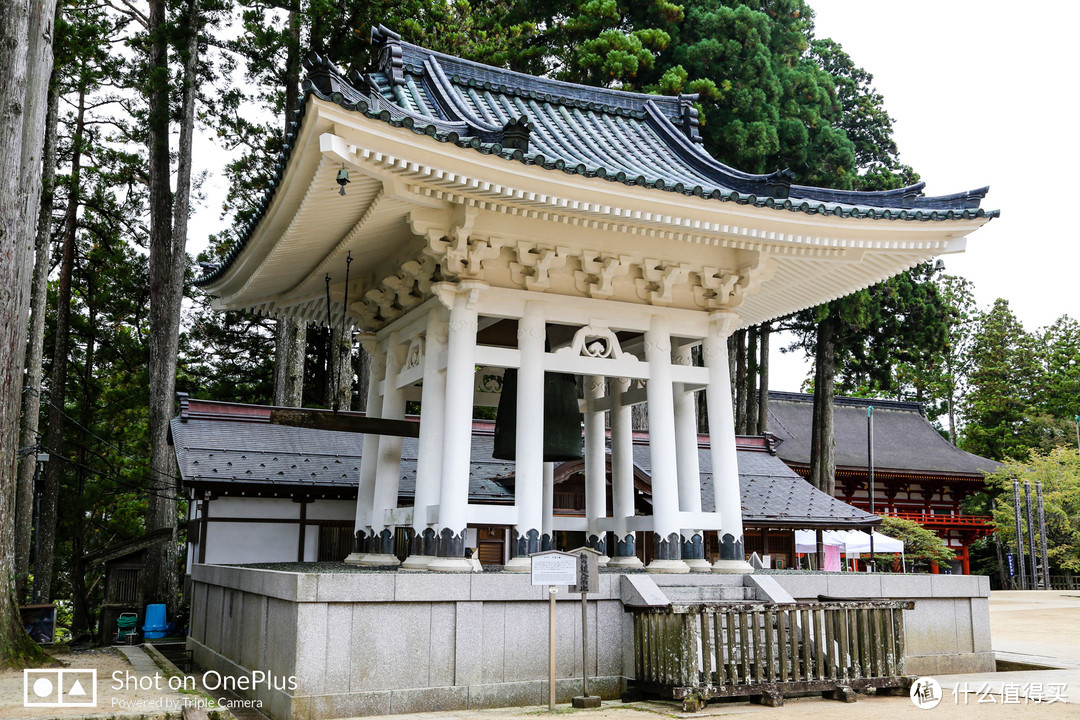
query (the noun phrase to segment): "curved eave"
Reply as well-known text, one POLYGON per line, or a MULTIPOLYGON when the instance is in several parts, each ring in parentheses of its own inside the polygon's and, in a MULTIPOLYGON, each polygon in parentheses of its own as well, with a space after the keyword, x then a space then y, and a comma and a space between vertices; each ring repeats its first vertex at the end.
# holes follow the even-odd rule
MULTIPOLYGON (((545 170, 552 176, 577 176, 593 188, 606 184, 614 188, 613 194, 622 197, 640 190, 648 190, 647 205, 683 205, 706 201, 712 208, 718 203, 773 212, 804 215, 796 224, 808 224, 804 216, 829 218, 828 225, 835 225, 836 219, 851 221, 867 220, 912 223, 947 224, 964 235, 1000 213, 969 208, 942 210, 868 207, 851 204, 819 202, 787 198, 783 200, 715 188, 685 187, 678 183, 670 185, 641 176, 629 178, 620 173, 608 175, 600 168, 589 169, 582 165, 568 166, 560 160, 551 161, 538 154, 528 154, 520 150, 506 150, 497 143, 484 143, 475 137, 462 137, 435 124, 419 125, 420 117, 406 113, 396 106, 397 113, 376 109, 365 99, 350 103, 340 92, 327 97, 309 84, 273 183, 261 200, 256 218, 240 231, 241 239, 219 267, 198 279, 195 284, 216 295, 237 268, 259 258, 260 254, 248 252, 248 245, 257 232, 261 234, 285 208, 296 205, 278 198, 279 188, 292 185, 297 177, 305 171, 305 162, 294 162, 297 147, 311 144, 313 123, 305 119, 309 108, 333 106, 345 111, 352 119, 343 119, 347 125, 359 126, 358 117, 397 130, 394 134, 420 149, 424 145, 467 150, 482 159, 479 164, 489 168, 496 157, 521 166, 545 170), (661 202, 658 190, 668 194, 678 202, 661 202), (424 135, 427 142, 416 143, 416 135, 424 135)), ((958 194, 954 197, 981 195, 984 190, 958 194)), ((454 155, 459 161, 465 159, 463 153, 443 153, 454 155)), ((477 177, 482 180, 487 173, 481 173, 477 177)))

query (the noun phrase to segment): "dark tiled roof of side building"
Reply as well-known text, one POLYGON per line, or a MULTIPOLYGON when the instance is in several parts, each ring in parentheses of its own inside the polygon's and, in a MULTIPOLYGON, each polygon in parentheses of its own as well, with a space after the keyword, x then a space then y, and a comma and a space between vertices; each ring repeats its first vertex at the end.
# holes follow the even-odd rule
MULTIPOLYGON (((919 403, 872 399, 837 397, 834 402, 836 467, 867 468, 867 410, 872 404, 874 425, 874 463, 876 469, 939 475, 949 474, 981 479, 984 471, 992 472, 999 467, 999 463, 961 450, 948 442, 927 420, 919 403)), ((770 391, 768 430, 782 441, 777 450, 778 456, 786 462, 799 465, 809 465, 810 459, 813 396, 808 394, 770 391)))
POLYGON ((797 185, 788 169, 766 174, 745 173, 721 163, 702 149, 695 95, 669 96, 639 94, 574 84, 493 67, 432 51, 403 41, 397 34, 379 25, 371 33, 380 61, 370 72, 344 74, 328 59, 313 55, 304 63, 308 73, 303 94, 272 184, 261 201, 257 217, 239 231, 240 239, 223 262, 197 280, 203 285, 221 276, 235 259, 268 206, 281 179, 310 95, 426 138, 419 142, 443 142, 545 169, 681 194, 804 213, 890 220, 945 221, 998 215, 979 208, 988 187, 936 197, 923 197, 924 182, 896 190, 869 192, 838 190, 797 185))
MULTIPOLYGON (((231 486, 247 493, 306 493, 355 497, 363 448, 363 436, 354 433, 284 426, 259 421, 254 413, 262 407, 189 399, 192 410, 172 419, 171 432, 183 483, 188 487, 225 489, 231 486)), ((754 444, 758 438, 745 438, 738 454, 744 522, 774 526, 829 527, 865 526, 876 521, 876 517, 816 490, 766 449, 767 443, 754 444)), ((492 458, 493 424, 487 421, 474 422, 469 500, 484 503, 513 503, 513 463, 492 458)), ((414 494, 418 440, 403 437, 399 495, 408 498, 414 494)), ((705 436, 699 442, 703 510, 713 511, 711 457, 705 436)), ((647 475, 650 471, 647 435, 636 433, 634 452, 636 466, 647 475)))

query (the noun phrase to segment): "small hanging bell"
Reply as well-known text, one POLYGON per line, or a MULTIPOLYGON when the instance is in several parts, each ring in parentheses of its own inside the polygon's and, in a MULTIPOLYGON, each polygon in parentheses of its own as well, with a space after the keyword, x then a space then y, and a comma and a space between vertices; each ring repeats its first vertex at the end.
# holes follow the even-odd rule
POLYGON ((340 185, 339 195, 343 196, 346 195, 345 186, 350 183, 349 174, 343 162, 341 169, 337 172, 336 182, 340 185))

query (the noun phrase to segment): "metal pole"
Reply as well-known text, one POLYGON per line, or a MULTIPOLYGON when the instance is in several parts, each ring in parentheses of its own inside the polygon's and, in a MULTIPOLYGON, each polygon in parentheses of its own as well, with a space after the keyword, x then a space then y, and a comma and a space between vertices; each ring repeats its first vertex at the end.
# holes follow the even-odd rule
POLYGON ((1037 510, 1040 534, 1043 587, 1047 590, 1051 589, 1050 582, 1045 518, 1042 491, 1042 486, 1041 481, 1037 481, 1035 485, 1036 490, 1037 510))
POLYGON ((556 600, 557 588, 554 586, 549 586, 549 694, 549 711, 554 711, 555 707, 556 690, 556 600))
POLYGON ((1024 488, 1027 524, 1028 530, 1029 551, 1032 589, 1038 589, 1040 584, 1040 578, 1037 566, 1037 550, 1035 542, 1035 531, 1033 517, 1033 508, 1031 498, 1031 487, 1029 481, 1025 481, 1024 488))
POLYGON ((582 622, 582 641, 583 663, 582 671, 583 673, 583 697, 589 697, 588 684, 587 659, 587 650, 588 646, 587 635, 588 626, 587 619, 587 592, 581 592, 582 622))
POLYGON ((41 585, 39 568, 40 556, 40 506, 42 490, 41 483, 41 465, 49 460, 49 455, 45 453, 37 453, 36 460, 34 482, 34 519, 33 523, 34 541, 34 563, 33 602, 38 605, 41 601, 41 585))
POLYGON ((1080 415, 1074 416, 1076 424, 1077 431, 1077 435, 1078 449, 1080 449, 1080 415))
MULTIPOLYGON (((868 439, 868 479, 869 513, 875 514, 874 464, 873 415, 873 406, 869 405, 867 411, 868 427, 867 425, 868 439)), ((874 555, 875 548, 874 537, 874 528, 870 527, 870 550, 869 567, 871 572, 876 571, 876 565, 874 555)))
POLYGON ((1020 571, 1019 576, 1020 590, 1027 590, 1026 569, 1024 559, 1024 544, 1021 511, 1019 488, 1019 482, 1014 479, 1013 484, 1014 514, 1017 549, 1017 563, 1020 571))

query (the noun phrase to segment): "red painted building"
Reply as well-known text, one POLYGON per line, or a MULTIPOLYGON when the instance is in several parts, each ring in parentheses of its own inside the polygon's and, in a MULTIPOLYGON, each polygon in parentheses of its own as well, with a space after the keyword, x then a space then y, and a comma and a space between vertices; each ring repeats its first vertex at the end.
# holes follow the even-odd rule
MULTIPOLYGON (((887 400, 837 397, 834 402, 836 473, 835 497, 858 507, 869 510, 867 416, 869 407, 873 405, 874 431, 874 513, 910 519, 937 533, 957 554, 952 573, 969 574, 969 543, 989 532, 988 517, 963 514, 961 503, 968 496, 983 489, 985 473, 996 471, 999 463, 961 450, 949 443, 927 420, 919 403, 887 400)), ((809 477, 813 399, 812 395, 800 393, 770 392, 768 431, 781 440, 776 453, 790 467, 804 477, 809 477)))

